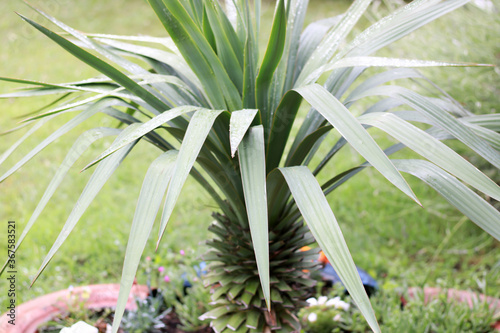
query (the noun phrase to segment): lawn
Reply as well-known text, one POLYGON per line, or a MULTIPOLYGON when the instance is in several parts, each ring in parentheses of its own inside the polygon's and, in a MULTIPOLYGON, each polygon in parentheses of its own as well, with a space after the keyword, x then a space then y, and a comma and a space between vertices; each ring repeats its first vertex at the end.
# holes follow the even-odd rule
MULTIPOLYGON (((494 295, 500 292, 500 265, 499 244, 461 215, 430 188, 412 178, 406 177, 425 209, 420 208, 372 170, 366 170, 330 196, 329 201, 339 221, 356 263, 369 272, 387 289, 399 287, 423 285, 469 289, 494 295)), ((87 162, 105 149, 110 140, 97 142, 70 171, 66 179, 35 225, 16 257, 18 276, 18 303, 46 293, 75 285, 118 281, 129 229, 141 184, 148 166, 159 152, 145 144, 135 150, 106 185, 59 252, 30 290, 29 285, 92 172, 78 172, 87 162)), ((484 12, 472 6, 467 6, 420 30, 378 54, 384 56, 500 64, 498 38, 500 19, 497 14, 484 12)), ((13 11, 18 11, 36 20, 44 21, 19 1, 8 0, 0 2, 0 63, 0 76, 16 77, 53 82, 63 82, 87 78, 97 73, 80 63, 19 19, 13 11)), ((76 2, 68 0, 37 0, 33 2, 71 26, 84 31, 114 34, 144 34, 156 36, 164 35, 163 29, 145 1, 130 0, 110 1, 84 0, 76 2)), ((0 215, 2 244, 6 238, 7 220, 16 220, 18 238, 54 172, 78 135, 93 125, 80 126, 80 132, 71 132, 45 150, 19 171, 0 185, 0 215)), ((186 184, 158 253, 190 248, 203 252, 202 242, 208 237, 207 229, 214 204, 206 193, 191 179, 186 184)), ((429 77, 472 111, 486 113, 498 108, 499 68, 442 68, 424 71, 429 77)), ((50 102, 46 97, 21 100, 0 99, 1 111, 0 132, 15 127, 19 117, 35 110, 50 102)), ((4 172, 66 119, 62 117, 41 128, 0 166, 0 173, 4 172)), ((328 0, 311 0, 309 20, 336 15, 349 5, 347 1, 340 1, 333 5, 328 0)), ((328 166, 321 174, 320 180, 325 180, 328 174, 341 171, 362 160, 353 161, 346 146, 342 163, 328 166)), ((0 141, 0 153, 6 150, 25 133, 25 129, 3 137, 0 141)), ((95 116, 94 123, 99 122, 103 126, 117 125, 107 118, 95 116)), ((332 134, 319 149, 328 149, 336 140, 332 134)), ((0 92, 6 92, 18 86, 0 82, 0 92)), ((469 156, 492 175, 487 163, 473 156, 469 156)), ((153 254, 155 232, 145 254, 153 254)), ((0 304, 6 304, 7 294, 1 292, 0 304)), ((272 16, 272 8, 268 6, 265 13, 272 16)), ((370 15, 380 15, 382 9, 370 15)), ((390 142, 381 137, 379 142, 390 142)))

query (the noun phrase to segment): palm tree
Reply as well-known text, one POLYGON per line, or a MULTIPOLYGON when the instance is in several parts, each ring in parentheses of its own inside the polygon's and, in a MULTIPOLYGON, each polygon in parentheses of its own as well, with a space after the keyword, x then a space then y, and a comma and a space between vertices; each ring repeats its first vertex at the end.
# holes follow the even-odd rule
POLYGON ((247 332, 297 331, 301 328, 295 315, 314 284, 303 272, 315 269, 315 251, 299 251, 302 247, 316 241, 324 251, 372 329, 378 333, 379 327, 337 222, 325 196, 366 168, 374 167, 390 182, 418 204, 418 200, 400 172, 416 176, 437 190, 443 197, 496 239, 500 239, 500 213, 462 182, 499 201, 500 187, 441 141, 456 138, 498 169, 500 165, 499 113, 482 116, 472 114, 438 88, 430 84, 413 68, 435 66, 472 66, 467 64, 373 57, 374 52, 467 2, 463 0, 416 0, 377 22, 347 43, 346 38, 370 4, 370 0, 355 0, 345 14, 303 27, 308 0, 277 0, 268 46, 261 53, 257 38, 260 34, 261 1, 237 0, 147 0, 170 36, 163 38, 84 34, 37 10, 72 38, 68 39, 23 16, 24 20, 76 57, 101 72, 105 76, 67 84, 48 84, 23 80, 14 81, 33 85, 31 93, 63 93, 77 97, 71 100, 60 99, 57 107, 26 120, 28 124, 44 122, 65 113, 77 112, 76 116, 53 133, 0 178, 4 180, 37 153, 56 139, 99 112, 114 118, 126 126, 123 130, 97 127, 82 134, 53 179, 18 243, 20 244, 73 163, 92 142, 105 136, 117 135, 116 140, 84 169, 96 168, 55 243, 42 264, 39 275, 59 248, 103 185, 138 142, 143 139, 163 151, 149 168, 140 193, 127 247, 114 326, 115 333, 144 248, 165 193, 158 243, 162 237, 185 180, 190 174, 213 197, 220 209, 209 229, 214 235, 205 259, 211 263, 205 283, 212 288, 213 309, 206 314, 216 332, 229 331, 247 332), (337 152, 348 144, 367 160, 360 165, 331 176, 325 184, 319 184, 315 176, 335 159, 337 152), (401 86, 386 84, 396 80, 420 80, 434 90, 437 96, 427 97, 401 86), (369 133, 371 127, 377 127, 400 142, 383 151, 369 133), (318 148, 327 134, 335 131, 341 135, 339 141, 324 155, 318 148), (390 155, 404 148, 411 149, 426 159, 390 160, 390 155), (364 113, 356 117, 349 108, 362 99, 364 113), (299 107, 306 102, 311 108, 305 119, 297 118, 299 107), (361 76, 368 67, 390 68, 380 73, 361 76), (146 66, 142 67, 126 58, 140 59, 146 66), (313 156, 321 161, 315 167, 311 163, 313 156), (412 111, 399 111, 402 104, 412 111))

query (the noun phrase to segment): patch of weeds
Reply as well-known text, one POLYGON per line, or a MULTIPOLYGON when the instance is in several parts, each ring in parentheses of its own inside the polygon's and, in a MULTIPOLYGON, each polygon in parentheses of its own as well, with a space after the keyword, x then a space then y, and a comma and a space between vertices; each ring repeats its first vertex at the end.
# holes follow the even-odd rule
MULTIPOLYGON (((471 308, 466 304, 449 301, 445 294, 426 302, 422 295, 418 295, 407 302, 395 288, 393 291, 382 290, 370 299, 376 315, 382 332, 391 333, 405 332, 410 333, 419 333, 423 332, 434 333, 457 332, 468 333, 481 333, 496 332, 492 326, 499 318, 495 317, 495 309, 485 302, 477 303, 471 308)), ((298 314, 306 333, 329 333, 340 332, 345 333, 350 332, 354 333, 371 332, 370 328, 350 297, 340 294, 338 290, 330 295, 334 299, 341 296, 344 303, 351 305, 342 307, 329 305, 326 296, 323 302, 302 309, 298 314)))

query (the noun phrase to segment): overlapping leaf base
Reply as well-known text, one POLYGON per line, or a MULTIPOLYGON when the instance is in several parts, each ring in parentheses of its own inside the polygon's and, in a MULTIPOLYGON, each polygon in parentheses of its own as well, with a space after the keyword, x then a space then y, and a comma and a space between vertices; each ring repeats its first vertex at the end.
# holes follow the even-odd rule
POLYGON ((251 240, 249 228, 231 221, 223 215, 215 214, 215 220, 208 229, 218 237, 206 243, 213 249, 204 256, 205 261, 210 262, 209 271, 205 278, 205 284, 212 288, 212 301, 213 309, 202 316, 212 320, 212 327, 217 332, 267 332, 272 331, 283 332, 300 331, 300 325, 295 315, 298 309, 303 306, 313 290, 316 281, 308 278, 308 272, 316 269, 317 250, 301 251, 300 249, 314 241, 307 228, 301 221, 277 224, 271 227, 270 234, 271 312, 268 311, 262 290, 251 240))

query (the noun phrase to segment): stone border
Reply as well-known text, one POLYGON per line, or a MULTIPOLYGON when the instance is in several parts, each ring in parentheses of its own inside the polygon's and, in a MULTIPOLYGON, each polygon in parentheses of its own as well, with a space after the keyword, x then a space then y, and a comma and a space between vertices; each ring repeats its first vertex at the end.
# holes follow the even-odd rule
MULTIPOLYGON (((67 309, 69 301, 84 301, 88 309, 112 308, 116 307, 120 285, 118 284, 98 284, 62 290, 42 296, 22 304, 16 307, 16 324, 13 326, 7 322, 10 318, 4 313, 0 319, 0 333, 35 333, 38 326, 48 321, 67 309)), ((133 285, 126 307, 127 309, 132 310, 136 308, 135 298, 139 297, 143 299, 148 296, 148 290, 147 286, 139 285, 133 285)))

